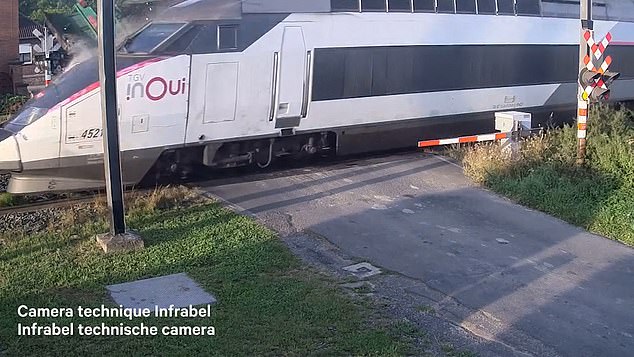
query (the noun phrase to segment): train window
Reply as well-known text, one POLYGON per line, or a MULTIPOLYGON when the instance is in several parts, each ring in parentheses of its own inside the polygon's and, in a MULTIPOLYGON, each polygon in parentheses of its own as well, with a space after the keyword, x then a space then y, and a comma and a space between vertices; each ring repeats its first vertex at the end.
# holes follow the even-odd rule
POLYGON ((170 44, 163 50, 161 52, 172 54, 186 53, 189 48, 192 42, 201 31, 201 26, 194 26, 187 30, 170 44))
POLYGON ((414 0, 414 11, 419 12, 435 12, 435 0, 414 0))
POLYGON ((456 0, 456 12, 461 13, 470 13, 474 14, 476 13, 476 9, 475 0, 456 0))
POLYGON ((362 11, 386 11, 386 1, 384 0, 361 0, 361 5, 362 11))
POLYGON ((218 25, 218 50, 238 49, 238 27, 235 25, 218 25))
POLYGON ((201 25, 198 35, 192 42, 190 49, 193 53, 211 53, 217 51, 217 26, 209 24, 207 25, 201 25))
POLYGON ((394 12, 410 12, 412 11, 411 6, 411 1, 409 0, 389 0, 388 3, 389 8, 388 6, 389 11, 394 12))
POLYGON ((148 53, 179 30, 184 24, 180 23, 156 23, 148 26, 135 36, 127 41, 123 48, 129 53, 148 53))
POLYGON ((478 9, 478 13, 481 14, 495 14, 496 12, 496 4, 495 0, 477 0, 478 9))
POLYGON ((454 2, 454 0, 437 0, 437 12, 442 13, 440 12, 447 13, 455 13, 454 2))
POLYGON ((498 14, 513 15, 515 14, 514 4, 514 0, 497 0, 498 10, 498 14))
POLYGON ((541 15, 540 6, 540 0, 516 0, 516 10, 518 15, 541 15))
POLYGON ((359 0, 331 0, 331 5, 332 11, 359 11, 359 0))

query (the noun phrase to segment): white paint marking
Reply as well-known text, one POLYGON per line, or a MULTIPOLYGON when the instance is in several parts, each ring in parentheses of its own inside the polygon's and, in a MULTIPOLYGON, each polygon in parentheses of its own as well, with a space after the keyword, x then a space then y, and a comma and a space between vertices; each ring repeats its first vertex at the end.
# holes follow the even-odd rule
POLYGON ((421 189, 420 188, 416 186, 412 185, 410 185, 410 188, 417 190, 421 189))
POLYGON ((508 240, 500 238, 496 239, 497 242, 501 244, 509 244, 510 242, 508 240))
POLYGON ((408 214, 414 214, 415 212, 413 210, 407 209, 403 209, 402 212, 408 214))

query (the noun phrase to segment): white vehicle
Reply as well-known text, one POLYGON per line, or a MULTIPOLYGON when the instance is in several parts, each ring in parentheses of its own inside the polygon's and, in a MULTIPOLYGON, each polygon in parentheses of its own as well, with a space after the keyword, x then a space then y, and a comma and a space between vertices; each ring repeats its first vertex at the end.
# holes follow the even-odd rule
MULTIPOLYGON (((137 184, 148 172, 185 173, 200 165, 220 168, 256 164, 264 167, 277 157, 292 155, 309 155, 329 150, 338 154, 417 145, 418 139, 438 137, 428 129, 432 123, 463 123, 473 119, 492 118, 495 111, 516 110, 531 112, 536 119, 563 112, 570 120, 576 107, 579 30, 578 3, 558 0, 186 0, 169 7, 162 15, 129 37, 122 45, 118 56, 118 98, 124 184, 137 184)), ((75 66, 33 99, 0 130, 0 171, 12 173, 8 192, 25 193, 90 189, 104 186, 101 111, 96 57, 75 66)), ((612 87, 612 101, 634 100, 634 22, 634 2, 612 1, 604 3, 595 2, 595 38, 601 38, 609 31, 613 38, 607 52, 614 58, 611 68, 622 76, 612 87)))

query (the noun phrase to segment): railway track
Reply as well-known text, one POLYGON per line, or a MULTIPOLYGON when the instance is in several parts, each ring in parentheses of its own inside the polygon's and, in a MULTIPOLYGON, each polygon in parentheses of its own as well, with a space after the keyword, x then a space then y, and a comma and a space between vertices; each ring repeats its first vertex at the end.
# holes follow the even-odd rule
MULTIPOLYGON (((199 172, 185 181, 177 180, 168 180, 159 182, 158 186, 183 185, 194 189, 200 186, 209 186, 249 181, 256 181, 275 176, 281 176, 294 175, 305 170, 318 171, 325 169, 331 170, 359 165, 370 165, 385 156, 389 156, 398 153, 405 155, 409 155, 422 152, 415 150, 400 150, 398 151, 380 152, 342 157, 333 157, 308 160, 299 162, 295 161, 279 161, 267 169, 241 168, 217 171, 211 170, 204 170, 199 172)), ((27 202, 4 207, 0 207, 0 220, 11 218, 6 216, 26 214, 33 212, 58 209, 74 205, 94 202, 98 199, 106 199, 105 191, 91 191, 90 192, 53 195, 47 195, 28 197, 24 198, 27 202)), ((157 187, 157 181, 125 192, 142 194, 151 192, 157 187)), ((0 193, 5 192, 6 188, 6 180, 0 175, 0 193)))
POLYGON ((93 194, 82 197, 75 197, 55 198, 45 199, 40 201, 3 207, 0 207, 0 217, 10 214, 26 213, 35 211, 59 208, 77 204, 94 202, 98 198, 106 196, 103 194, 93 194))

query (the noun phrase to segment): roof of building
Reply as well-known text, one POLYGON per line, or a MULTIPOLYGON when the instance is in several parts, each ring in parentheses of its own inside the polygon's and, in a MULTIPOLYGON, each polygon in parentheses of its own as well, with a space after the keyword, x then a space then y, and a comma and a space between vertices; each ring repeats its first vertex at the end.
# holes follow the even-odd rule
POLYGON ((36 23, 24 15, 20 14, 19 17, 19 40, 21 41, 34 39, 38 38, 32 33, 36 29, 42 33, 44 33, 44 26, 36 23))

